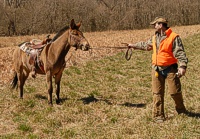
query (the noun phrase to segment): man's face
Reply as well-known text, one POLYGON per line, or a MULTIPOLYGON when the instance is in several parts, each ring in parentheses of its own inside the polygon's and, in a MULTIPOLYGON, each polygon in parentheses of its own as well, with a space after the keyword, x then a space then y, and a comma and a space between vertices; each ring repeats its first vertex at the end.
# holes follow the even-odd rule
POLYGON ((154 25, 155 30, 156 28, 156 31, 160 32, 162 27, 162 24, 157 23, 155 24, 154 25))

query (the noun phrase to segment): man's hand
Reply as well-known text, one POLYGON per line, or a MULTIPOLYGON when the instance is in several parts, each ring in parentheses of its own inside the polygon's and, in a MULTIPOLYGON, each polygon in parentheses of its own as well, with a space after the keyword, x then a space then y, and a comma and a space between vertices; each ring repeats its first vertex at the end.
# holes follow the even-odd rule
POLYGON ((180 79, 182 76, 185 76, 186 70, 187 69, 182 68, 178 68, 178 72, 177 75, 180 79))
POLYGON ((147 45, 147 49, 146 47, 147 51, 153 50, 153 46, 151 45, 147 45))

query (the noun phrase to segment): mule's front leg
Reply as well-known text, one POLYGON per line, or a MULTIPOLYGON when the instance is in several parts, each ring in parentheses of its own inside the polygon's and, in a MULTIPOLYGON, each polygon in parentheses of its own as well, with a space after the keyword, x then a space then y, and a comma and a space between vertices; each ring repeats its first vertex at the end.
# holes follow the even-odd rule
POLYGON ((59 104, 60 104, 60 94, 59 96, 60 92, 60 81, 56 83, 56 97, 57 95, 56 103, 59 104))
POLYGON ((56 101, 57 104, 60 104, 60 94, 59 96, 60 92, 60 83, 62 75, 62 71, 64 70, 61 70, 55 77, 56 91, 57 100, 56 101))
POLYGON ((46 74, 46 78, 48 90, 48 103, 51 105, 53 105, 52 100, 52 94, 53 90, 52 83, 52 76, 50 71, 49 70, 46 74))
POLYGON ((19 92, 20 95, 20 99, 23 99, 23 86, 24 86, 23 82, 19 81, 19 86, 18 84, 19 88, 20 92, 19 90, 20 94, 19 92))

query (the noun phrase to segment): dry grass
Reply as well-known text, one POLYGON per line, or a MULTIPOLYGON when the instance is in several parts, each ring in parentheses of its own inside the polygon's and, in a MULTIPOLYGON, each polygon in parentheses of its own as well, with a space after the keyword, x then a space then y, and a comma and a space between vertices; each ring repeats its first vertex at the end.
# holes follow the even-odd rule
MULTIPOLYGON (((61 84, 61 91, 62 105, 56 105, 53 99, 54 107, 49 107, 47 103, 46 85, 44 76, 38 76, 35 80, 30 78, 26 81, 24 100, 20 100, 17 91, 11 91, 6 88, 6 84, 9 80, 12 72, 10 68, 12 63, 11 57, 14 47, 23 40, 24 37, 0 38, 0 41, 4 47, 0 49, 1 55, 1 83, 0 109, 1 113, 0 122, 0 138, 75 138, 94 139, 107 138, 112 139, 121 138, 125 139, 130 138, 166 138, 170 139, 179 138, 200 138, 200 124, 199 117, 200 113, 199 96, 199 62, 199 57, 200 47, 198 46, 200 42, 200 35, 190 36, 199 33, 200 25, 195 26, 176 27, 172 28, 184 39, 185 48, 190 62, 188 68, 187 78, 182 78, 183 92, 187 109, 194 114, 189 117, 184 115, 174 116, 169 116, 174 112, 173 100, 166 94, 165 109, 168 120, 162 124, 156 124, 151 121, 152 98, 151 93, 151 79, 150 75, 151 65, 151 52, 135 51, 131 60, 127 62, 124 58, 124 53, 111 49, 93 51, 93 54, 85 52, 72 50, 69 54, 73 56, 69 61, 68 66, 64 72, 61 84), (6 41, 11 43, 8 46, 6 41)), ((154 30, 135 30, 131 31, 110 31, 104 32, 84 33, 93 47, 119 46, 121 42, 135 42, 148 39, 153 34, 154 30)), ((44 38, 44 36, 33 36, 35 37, 44 38)))
MULTIPOLYGON (((117 46, 121 46, 121 43, 125 42, 130 43, 132 43, 140 41, 145 41, 151 37, 155 30, 151 29, 145 29, 143 30, 135 30, 115 31, 95 32, 89 33, 85 33, 85 36, 89 41, 92 47, 98 47, 117 46)), ((3 85, 8 83, 12 77, 12 54, 16 46, 24 41, 30 41, 30 40, 35 38, 44 40, 46 36, 46 34, 44 34, 39 36, 36 35, 32 36, 10 37, 0 37, 0 71, 2 71, 0 74, 0 88, 3 88, 3 85)), ((88 61, 95 59, 99 59, 103 57, 108 56, 115 54, 122 50, 111 49, 97 50, 91 51, 91 53, 80 51, 74 51, 72 48, 70 52, 67 56, 66 59, 67 63, 67 67, 70 66, 79 64, 83 64, 88 61)), ((189 26, 173 27, 173 30, 179 34, 183 38, 184 38, 193 34, 196 34, 200 32, 200 25, 195 25, 193 26, 189 26)), ((50 35, 53 36, 54 34, 50 35)))

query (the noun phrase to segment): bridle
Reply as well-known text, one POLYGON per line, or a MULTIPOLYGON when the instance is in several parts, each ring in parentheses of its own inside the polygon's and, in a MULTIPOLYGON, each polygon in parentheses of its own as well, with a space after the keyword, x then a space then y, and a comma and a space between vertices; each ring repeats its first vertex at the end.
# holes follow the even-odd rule
MULTIPOLYGON (((72 41, 72 40, 77 43, 74 47, 74 44, 73 47, 77 48, 74 50, 77 50, 79 45, 80 47, 81 45, 80 44, 81 40, 85 39, 85 38, 81 36, 77 36, 71 33, 70 29, 69 32, 70 44, 72 41)), ((81 49, 82 49, 82 48, 81 47, 81 49)))

